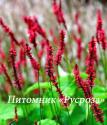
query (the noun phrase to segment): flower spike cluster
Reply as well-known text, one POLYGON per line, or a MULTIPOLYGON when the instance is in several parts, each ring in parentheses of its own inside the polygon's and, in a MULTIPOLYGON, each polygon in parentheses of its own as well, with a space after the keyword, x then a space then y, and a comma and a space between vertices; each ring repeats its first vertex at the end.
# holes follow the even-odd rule
POLYGON ((0 16, 0 26, 3 28, 4 32, 8 33, 9 37, 10 37, 11 41, 14 41, 17 45, 21 45, 20 44, 15 37, 13 32, 12 31, 4 22, 0 16))
POLYGON ((40 68, 40 66, 38 62, 36 60, 32 55, 30 51, 31 51, 31 49, 29 45, 27 43, 25 46, 25 50, 26 54, 29 58, 34 72, 35 78, 35 80, 39 79, 36 77, 38 77, 38 73, 40 68))
POLYGON ((60 0, 59 4, 55 1, 57 0, 53 0, 53 2, 52 6, 53 12, 56 17, 59 24, 63 24, 66 30, 67 28, 66 23, 64 17, 64 12, 63 14, 61 3, 62 5, 61 1, 62 0, 60 0))
POLYGON ((29 39, 30 41, 34 46, 35 48, 36 46, 36 41, 35 40, 37 36, 37 33, 41 35, 44 39, 47 39, 46 34, 44 30, 39 23, 36 17, 25 16, 24 19, 25 22, 28 26, 29 39))
POLYGON ((79 36, 78 38, 75 34, 72 34, 72 38, 73 38, 77 45, 77 58, 80 60, 81 59, 83 47, 82 46, 82 40, 79 36))
POLYGON ((103 51, 104 49, 104 52, 107 48, 107 42, 106 38, 105 31, 102 26, 103 25, 102 21, 102 17, 101 12, 99 9, 97 12, 97 21, 96 30, 96 34, 97 42, 100 43, 101 43, 103 51))
POLYGON ((5 65, 1 63, 0 65, 3 73, 4 73, 4 74, 6 78, 8 83, 11 85, 13 84, 10 77, 8 73, 5 65))
POLYGON ((23 38, 20 43, 21 43, 20 49, 19 52, 19 64, 25 66, 26 66, 26 54, 24 48, 25 44, 25 40, 23 38))
POLYGON ((65 33, 62 29, 60 32, 60 43, 59 48, 56 54, 55 60, 55 64, 58 65, 60 65, 62 58, 63 52, 64 54, 65 42, 64 44, 65 33))
MULTIPOLYGON (((89 87, 88 81, 84 81, 80 76, 80 74, 79 70, 78 65, 75 65, 74 69, 73 73, 74 71, 74 75, 76 82, 81 89, 83 90, 85 97, 86 98, 92 100, 94 100, 93 96, 91 92, 90 85, 89 87)), ((91 107, 92 110, 94 114, 97 121, 103 123, 104 122, 103 115, 103 111, 100 109, 98 103, 97 105, 95 101, 92 102, 94 103, 90 103, 91 107)))
POLYGON ((15 81, 15 85, 17 86, 19 90, 21 90, 21 86, 20 82, 16 68, 15 62, 16 54, 16 50, 15 49, 11 47, 9 52, 11 61, 11 64, 13 69, 15 81))
MULTIPOLYGON (((52 47, 48 41, 47 46, 47 53, 46 66, 46 72, 50 79, 50 80, 55 87, 57 92, 58 92, 59 96, 60 99, 63 100, 66 98, 63 94, 61 90, 58 86, 58 82, 56 81, 56 77, 54 73, 53 62, 53 52, 52 47)), ((63 103, 65 102, 63 101, 60 103, 65 107, 66 107, 70 104, 67 102, 63 103)))
POLYGON ((77 26, 77 30, 80 35, 82 35, 83 31, 82 26, 79 21, 80 12, 76 12, 75 17, 75 23, 77 26))
POLYGON ((94 81, 96 77, 95 64, 96 63, 98 62, 97 59, 98 61, 97 57, 98 59, 97 55, 96 46, 96 42, 94 37, 92 37, 91 41, 89 43, 89 50, 86 62, 87 69, 86 67, 86 72, 88 75, 88 82, 91 88, 94 86, 94 81))
POLYGON ((86 98, 91 98, 92 97, 91 93, 90 88, 87 83, 88 82, 83 81, 83 80, 80 76, 80 74, 79 69, 77 64, 76 64, 73 71, 74 72, 74 76, 77 84, 78 84, 79 88, 83 88, 82 89, 86 98))

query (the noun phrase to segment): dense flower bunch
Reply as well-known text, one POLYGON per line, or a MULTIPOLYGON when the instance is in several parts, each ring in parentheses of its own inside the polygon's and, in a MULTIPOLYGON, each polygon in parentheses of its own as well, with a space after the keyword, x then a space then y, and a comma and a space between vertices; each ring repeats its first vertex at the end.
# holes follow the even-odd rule
POLYGON ((97 42, 100 43, 101 43, 103 49, 104 51, 107 47, 107 43, 106 38, 105 31, 102 26, 103 24, 102 19, 101 12, 99 9, 97 12, 97 20, 96 33, 97 42))
POLYGON ((46 34, 44 30, 39 23, 36 17, 32 17, 26 16, 24 18, 25 23, 28 25, 28 29, 29 37, 30 42, 36 46, 35 40, 37 35, 37 33, 41 35, 44 39, 48 39, 47 38, 46 34))
POLYGON ((59 96, 60 99, 64 101, 61 101, 63 106, 67 107, 69 104, 68 102, 64 102, 65 98, 66 98, 63 94, 61 90, 58 86, 58 82, 56 81, 56 77, 54 73, 53 62, 53 52, 52 47, 48 42, 47 47, 47 57, 46 61, 47 59, 46 64, 46 71, 49 77, 51 82, 52 82, 55 87, 57 92, 58 92, 59 96))
POLYGON ((82 35, 83 31, 82 26, 79 21, 80 13, 81 12, 77 12, 75 15, 75 20, 74 18, 75 23, 77 26, 77 30, 80 35, 82 35))
POLYGON ((76 43, 77 45, 77 58, 80 60, 81 59, 83 47, 82 46, 82 41, 81 37, 77 37, 75 34, 71 34, 73 35, 71 36, 76 43))
POLYGON ((64 18, 64 14, 62 10, 61 0, 60 0, 59 4, 55 1, 57 0, 53 0, 52 8, 55 15, 59 24, 63 24, 66 29, 67 29, 66 23, 64 18))
POLYGON ((79 71, 78 66, 77 64, 74 68, 74 74, 76 81, 76 82, 81 89, 83 90, 85 97, 86 98, 93 100, 93 103, 89 104, 91 105, 91 108, 95 116, 96 120, 102 123, 103 121, 104 123, 103 114, 103 113, 101 109, 100 109, 98 104, 95 103, 97 102, 95 102, 92 94, 91 91, 88 81, 84 81, 80 76, 80 72, 79 71))
POLYGON ((31 51, 31 49, 29 45, 27 43, 25 46, 25 50, 26 54, 29 58, 34 71, 35 79, 37 79, 38 74, 40 67, 39 63, 38 63, 34 57, 32 55, 30 51, 31 51))
POLYGON ((61 30, 60 33, 60 43, 57 53, 56 52, 55 63, 56 65, 60 65, 62 57, 62 56, 64 52, 65 43, 64 42, 65 34, 63 30, 61 30))
POLYGON ((7 34, 8 32, 9 38, 10 36, 11 41, 14 41, 18 46, 19 44, 19 43, 15 37, 14 33, 12 31, 4 22, 0 16, 0 25, 7 34))
POLYGON ((13 84, 10 77, 8 73, 5 65, 1 63, 0 66, 0 67, 6 78, 8 83, 11 85, 13 85, 13 84))
POLYGON ((13 70, 15 81, 16 88, 17 86, 20 91, 21 89, 21 85, 18 75, 16 68, 15 61, 16 54, 16 50, 15 49, 11 47, 9 53, 10 53, 10 57, 13 70))
POLYGON ((95 64, 98 60, 97 57, 98 59, 97 55, 96 46, 96 41, 94 37, 92 37, 91 41, 89 43, 89 51, 87 57, 86 63, 87 69, 86 67, 86 72, 88 75, 88 82, 91 88, 94 86, 94 81, 96 77, 95 64))
POLYGON ((26 61, 26 56, 24 48, 25 44, 25 40, 23 38, 20 43, 21 43, 20 49, 19 52, 19 62, 18 60, 19 65, 27 66, 26 65, 27 62, 26 61))

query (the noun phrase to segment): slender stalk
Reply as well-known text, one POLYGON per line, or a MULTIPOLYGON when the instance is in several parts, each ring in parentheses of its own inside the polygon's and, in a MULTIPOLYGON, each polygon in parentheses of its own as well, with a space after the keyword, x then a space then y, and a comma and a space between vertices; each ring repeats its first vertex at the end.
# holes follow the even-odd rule
MULTIPOLYGON (((59 86, 60 88, 60 77, 58 69, 58 66, 57 68, 58 76, 58 80, 59 86)), ((66 110, 68 114, 69 120, 70 122, 71 117, 70 119, 70 114, 68 108, 66 106, 66 110)), ((61 108, 61 105, 60 106, 61 108)), ((60 111, 61 113, 61 110, 60 111)))
POLYGON ((58 67, 57 65, 57 70, 58 78, 59 88, 60 86, 60 76, 58 68, 58 67))
MULTIPOLYGON (((38 82, 39 94, 39 98, 41 98, 41 90, 39 80, 39 70, 38 72, 38 82)), ((39 125, 41 125, 42 115, 42 103, 40 103, 40 120, 39 125)))
MULTIPOLYGON (((58 122, 58 119, 61 119, 59 118, 58 117, 56 104, 52 103, 54 104, 54 109, 56 114, 56 118, 58 122)), ((52 98, 54 98, 53 89, 52 90, 51 80, 49 83, 52 96, 52 98)), ((55 124, 57 125, 57 123, 55 124)))
POLYGON ((99 47, 99 49, 101 56, 102 63, 104 72, 105 77, 104 81, 105 79, 105 84, 106 82, 106 64, 104 60, 105 60, 104 57, 104 56, 101 50, 100 45, 98 45, 99 47))

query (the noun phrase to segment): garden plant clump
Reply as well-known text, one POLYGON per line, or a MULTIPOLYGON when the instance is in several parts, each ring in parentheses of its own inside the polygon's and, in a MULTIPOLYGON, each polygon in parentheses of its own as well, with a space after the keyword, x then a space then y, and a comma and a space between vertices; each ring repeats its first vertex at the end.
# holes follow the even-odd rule
POLYGON ((69 30, 69 26, 66 19, 66 15, 63 10, 62 1, 64 0, 52 0, 51 9, 55 18, 57 22, 57 26, 56 29, 51 27, 46 29, 41 25, 37 16, 28 16, 24 14, 20 20, 22 20, 24 24, 23 28, 27 29, 27 32, 19 38, 5 21, 4 17, 0 17, 0 29, 4 35, 4 37, 0 38, 0 99, 0 125, 63 125, 107 125, 107 62, 107 45, 106 30, 104 27, 104 23, 101 9, 97 9, 96 14, 96 22, 95 33, 89 38, 90 40, 86 42, 84 40, 86 38, 84 29, 83 25, 80 20, 81 13, 78 10, 73 17, 76 30, 69 30))

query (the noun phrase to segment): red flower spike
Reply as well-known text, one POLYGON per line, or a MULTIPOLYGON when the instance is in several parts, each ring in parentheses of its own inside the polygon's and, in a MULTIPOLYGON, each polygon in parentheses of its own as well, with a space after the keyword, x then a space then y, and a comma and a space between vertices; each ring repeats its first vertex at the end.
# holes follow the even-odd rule
POLYGON ((103 50, 105 51, 107 47, 107 44, 105 32, 102 26, 102 17, 101 12, 99 9, 97 12, 97 19, 96 32, 96 38, 98 43, 101 43, 103 50))
MULTIPOLYGON (((61 90, 58 86, 58 84, 56 80, 56 76, 54 74, 53 61, 53 52, 52 47, 49 43, 49 40, 47 43, 47 53, 46 66, 46 72, 48 75, 50 79, 50 80, 55 87, 57 92, 58 92, 59 96, 59 98, 65 98, 65 96, 63 95, 61 90)), ((63 106, 67 107, 68 105, 67 104, 63 104, 63 106)))
POLYGON ((36 49, 37 44, 36 41, 37 34, 35 33, 37 32, 32 31, 34 30, 30 30, 28 31, 29 35, 29 40, 33 45, 36 49))
POLYGON ((47 45, 47 54, 46 67, 46 72, 50 78, 53 83, 55 82, 56 78, 54 77, 53 64, 53 52, 52 47, 49 43, 49 45, 47 45))
POLYGON ((88 75, 88 82, 91 88, 94 86, 94 81, 96 77, 95 64, 95 62, 98 62, 97 59, 98 61, 97 57, 96 46, 96 42, 93 36, 92 39, 89 43, 89 51, 88 56, 86 62, 86 67, 87 65, 86 72, 88 75))
POLYGON ((4 31, 4 32, 8 33, 9 37, 10 37, 11 41, 14 41, 17 45, 21 45, 20 44, 15 37, 13 32, 12 31, 3 21, 1 17, 0 18, 0 24, 4 31))
POLYGON ((67 28, 64 17, 64 13, 63 13, 61 4, 62 4, 61 1, 61 0, 60 1, 60 3, 58 5, 56 1, 57 0, 53 0, 53 2, 52 6, 53 12, 56 17, 57 20, 59 24, 63 24, 66 30, 67 28))
POLYGON ((41 35, 44 39, 47 39, 46 32, 45 31, 41 26, 38 21, 36 17, 34 17, 35 23, 34 29, 36 29, 37 33, 41 35))
POLYGON ((76 64, 73 71, 74 72, 74 76, 77 84, 83 91, 86 98, 88 98, 92 97, 92 95, 90 90, 90 86, 88 85, 86 81, 82 80, 82 77, 81 79, 79 69, 77 64, 76 64))
POLYGON ((27 43, 25 46, 25 51, 27 56, 29 57, 30 61, 31 64, 34 72, 35 80, 38 80, 38 76, 39 78, 38 73, 40 69, 40 66, 38 62, 37 63, 36 59, 34 59, 30 51, 31 51, 31 49, 27 43))
POLYGON ((105 51, 107 48, 107 44, 105 32, 103 29, 99 31, 99 36, 100 34, 99 38, 100 36, 100 42, 103 50, 105 51))
POLYGON ((98 103, 97 105, 95 101, 94 103, 91 104, 91 108, 93 112, 96 119, 96 121, 103 123, 104 122, 103 113, 101 109, 100 110, 98 103))
POLYGON ((16 68, 15 63, 16 51, 15 52, 14 48, 10 48, 9 54, 10 53, 11 62, 14 74, 15 82, 16 87, 17 86, 20 91, 21 89, 21 87, 20 80, 19 80, 16 68))
POLYGON ((96 120, 102 123, 104 121, 103 118, 103 113, 101 109, 100 109, 98 104, 96 104, 95 100, 94 102, 91 100, 94 100, 93 96, 91 92, 90 87, 87 81, 82 80, 81 76, 80 78, 79 68, 78 70, 78 65, 75 65, 74 71, 74 75, 76 82, 81 89, 82 87, 83 93, 84 91, 85 98, 89 98, 92 102, 92 104, 90 101, 91 108, 95 116, 96 120))
POLYGON ((5 60, 6 56, 4 51, 1 45, 1 41, 0 44, 0 57, 2 60, 3 62, 5 60))
POLYGON ((62 56, 64 52, 65 43, 64 42, 65 34, 63 30, 61 30, 60 33, 60 43, 59 48, 56 54, 55 60, 55 64, 58 65, 60 65, 62 57, 62 56))
POLYGON ((75 18, 75 23, 78 24, 79 20, 80 12, 78 10, 75 14, 74 20, 75 18))
POLYGON ((70 103, 69 102, 63 94, 60 94, 59 98, 62 105, 62 106, 66 107, 65 108, 69 106, 70 103))
POLYGON ((41 48, 38 53, 38 57, 40 60, 43 56, 45 50, 46 40, 42 40, 41 42, 40 40, 40 44, 41 48))
POLYGON ((18 61, 15 66, 16 66, 17 72, 18 70, 18 75, 19 81, 22 87, 24 85, 25 81, 23 75, 21 71, 21 63, 18 61))
POLYGON ((81 59, 83 47, 82 46, 82 39, 80 37, 76 38, 78 37, 74 34, 72 34, 72 38, 73 38, 77 45, 77 58, 80 60, 81 59))
POLYGON ((24 49, 25 43, 25 41, 23 40, 21 40, 21 44, 19 54, 19 63, 23 65, 25 68, 26 64, 26 54, 24 49))
POLYGON ((44 30, 40 25, 36 17, 31 17, 25 16, 24 19, 25 22, 28 26, 29 40, 32 42, 30 43, 35 43, 35 39, 37 35, 36 33, 40 34, 43 38, 47 39, 47 38, 46 34, 44 30))
POLYGON ((97 31, 102 29, 102 18, 101 11, 99 9, 97 12, 97 24, 96 29, 97 31))
POLYGON ((7 81, 10 85, 14 85, 13 84, 10 77, 8 73, 5 65, 1 63, 0 65, 2 70, 2 73, 3 71, 5 76, 7 80, 7 81))
POLYGON ((81 79, 79 69, 77 64, 76 64, 73 71, 76 82, 80 88, 82 88, 83 82, 82 77, 81 79))
POLYGON ((77 29, 79 34, 81 35, 83 31, 82 26, 79 22, 80 11, 79 13, 78 11, 75 15, 75 21, 74 19, 76 26, 77 24, 77 29))
POLYGON ((52 38, 52 40, 56 46, 58 45, 59 41, 57 37, 57 35, 56 37, 54 32, 53 29, 49 29, 51 30, 49 31, 52 38))

